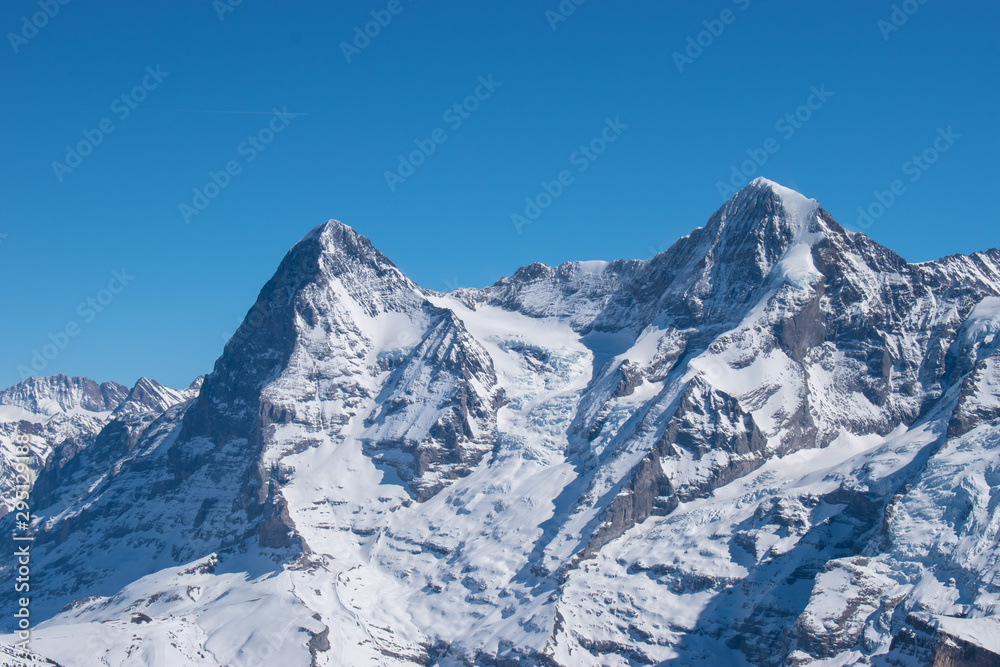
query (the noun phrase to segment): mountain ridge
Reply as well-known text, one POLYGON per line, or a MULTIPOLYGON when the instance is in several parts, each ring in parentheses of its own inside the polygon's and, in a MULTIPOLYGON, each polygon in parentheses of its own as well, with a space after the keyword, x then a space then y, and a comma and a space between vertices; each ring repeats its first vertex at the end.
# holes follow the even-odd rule
POLYGON ((114 652, 152 647, 193 665, 244 661, 266 639, 292 664, 699 664, 723 653, 747 664, 815 664, 849 658, 889 665, 936 656, 935 642, 902 640, 939 626, 982 647, 980 623, 993 623, 1000 598, 991 582, 1000 565, 988 557, 997 510, 991 503, 1000 413, 996 335, 1000 314, 1000 255, 989 252, 913 265, 861 234, 843 229, 816 201, 758 178, 718 209, 707 222, 652 259, 531 264, 487 287, 438 293, 417 286, 355 230, 334 220, 314 228, 289 251, 200 387, 105 429, 45 491, 36 547, 39 566, 57 571, 38 600, 42 654, 64 660, 56 633, 109 630, 93 649, 114 652), (268 633, 267 609, 246 602, 222 625, 221 591, 241 600, 266 599, 298 620, 278 640, 268 633), (951 531, 979 551, 971 558, 946 549, 951 531), (970 509, 945 521, 935 507, 955 502, 970 509), (152 621, 139 635, 128 615, 138 608, 152 621), (944 472, 960 469, 968 491, 952 489, 944 472), (216 591, 203 599, 170 592, 193 588, 216 591), (905 515, 924 531, 910 532, 892 518, 905 515), (157 627, 173 633, 167 645, 155 637, 157 627), (963 592, 952 602, 949 579, 963 592))

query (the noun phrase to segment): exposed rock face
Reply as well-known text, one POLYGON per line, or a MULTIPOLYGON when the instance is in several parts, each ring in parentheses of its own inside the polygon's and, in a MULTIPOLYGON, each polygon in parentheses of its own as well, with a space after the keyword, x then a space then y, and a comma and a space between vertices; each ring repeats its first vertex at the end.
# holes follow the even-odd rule
POLYGON ((32 492, 33 503, 39 507, 47 507, 57 502, 71 489, 80 494, 92 492, 95 480, 102 480, 105 485, 118 473, 115 467, 110 467, 128 457, 141 439, 155 422, 173 407, 188 402, 196 396, 201 386, 202 378, 198 378, 186 390, 173 390, 147 378, 141 378, 109 415, 100 430, 85 447, 67 447, 65 443, 57 445, 48 460, 39 468, 32 492))
POLYGON ((918 615, 911 614, 906 617, 904 625, 892 640, 889 651, 884 660, 885 665, 895 665, 923 664, 932 667, 1000 667, 1000 654, 992 651, 966 639, 951 634, 918 615))
POLYGON ((700 377, 694 377, 680 398, 677 406, 656 446, 635 468, 621 493, 612 500, 604 514, 603 523, 595 532, 584 555, 593 553, 637 524, 654 515, 666 516, 681 503, 710 494, 713 490, 757 468, 768 459, 767 440, 748 413, 744 412, 735 398, 717 390, 700 377), (684 460, 696 473, 683 478, 662 467, 664 459, 672 463, 684 460))
POLYGON ((20 407, 33 414, 50 415, 60 412, 67 412, 77 409, 88 412, 98 413, 114 410, 126 397, 129 392, 128 387, 112 382, 99 384, 87 378, 69 377, 61 374, 49 377, 33 377, 0 392, 0 405, 20 407))
POLYGON ((468 333, 451 311, 431 307, 428 311, 432 322, 423 339, 392 372, 380 394, 380 407, 368 420, 370 437, 366 439, 366 450, 376 461, 392 465, 412 486, 418 501, 425 500, 441 490, 449 479, 467 475, 493 447, 497 437, 496 414, 503 397, 490 356, 468 333))
POLYGON ((439 295, 416 286, 362 236, 334 220, 312 231, 287 254, 202 386, 175 393, 144 379, 131 390, 76 391, 109 413, 86 446, 49 459, 36 488, 45 505, 33 559, 50 574, 33 612, 51 620, 52 631, 128 628, 97 642, 107 650, 138 651, 135 636, 189 664, 246 664, 265 642, 289 664, 592 665, 683 664, 955 664, 992 659, 989 628, 1000 604, 997 489, 1000 485, 1000 252, 995 250, 915 265, 838 223, 814 201, 760 178, 732 198, 707 223, 652 260, 529 265, 489 287, 439 295), (278 608, 290 624, 275 636, 269 631, 278 608))
POLYGON ((0 499, 0 516, 6 514, 13 505, 16 478, 15 463, 25 458, 18 456, 13 444, 18 434, 30 437, 30 456, 26 459, 34 478, 44 469, 59 470, 69 463, 77 453, 89 446, 110 418, 110 414, 125 400, 129 389, 117 383, 99 384, 89 379, 55 375, 57 376, 31 378, 0 392, 0 499))

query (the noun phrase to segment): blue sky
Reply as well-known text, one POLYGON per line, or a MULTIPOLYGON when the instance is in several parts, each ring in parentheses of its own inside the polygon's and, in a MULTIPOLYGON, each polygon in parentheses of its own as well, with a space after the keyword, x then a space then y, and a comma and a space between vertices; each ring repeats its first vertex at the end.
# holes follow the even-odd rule
POLYGON ((180 387, 210 367, 288 248, 314 226, 334 217, 358 229, 418 283, 436 290, 485 285, 531 262, 650 257, 706 220, 723 200, 719 183, 764 175, 817 199, 843 224, 858 227, 913 262, 1000 245, 997 221, 1000 133, 997 128, 1000 8, 996 2, 891 1, 816 3, 717 0, 713 2, 431 2, 424 0, 336 3, 187 0, 182 2, 74 2, 11 0, 0 7, 3 159, 0 165, 0 311, 0 386, 14 384, 33 359, 45 375, 59 372, 130 383, 143 374, 180 387), (538 214, 528 225, 512 223, 512 215, 538 214), (882 207, 875 192, 892 192, 893 203, 882 207), (524 199, 548 205, 535 211, 524 199))

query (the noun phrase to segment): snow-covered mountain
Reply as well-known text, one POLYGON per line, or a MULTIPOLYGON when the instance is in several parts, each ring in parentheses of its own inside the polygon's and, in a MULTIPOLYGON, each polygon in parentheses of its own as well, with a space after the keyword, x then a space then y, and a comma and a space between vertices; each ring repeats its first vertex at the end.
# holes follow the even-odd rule
MULTIPOLYGON (((80 465, 76 458, 94 458, 94 442, 107 442, 115 436, 134 442, 141 436, 145 426, 171 406, 193 398, 201 385, 201 377, 185 390, 173 390, 147 378, 141 378, 132 389, 114 382, 99 384, 88 378, 57 376, 33 377, 0 392, 0 498, 0 518, 8 513, 15 502, 19 462, 28 467, 30 485, 36 497, 63 485, 62 479, 66 472, 80 465), (14 448, 17 435, 27 439, 28 456, 14 448)), ((114 458, 105 452, 96 456, 94 464, 102 474, 114 458)))
MULTIPOLYGON (((38 535, 32 547, 34 650, 61 665, 328 665, 844 665, 1000 664, 1000 337, 1000 250, 913 265, 863 235, 846 231, 815 201, 759 178, 721 207, 705 224, 651 260, 530 265, 488 287, 441 294, 418 287, 356 231, 334 220, 311 231, 288 253, 201 386, 175 393, 151 383, 108 389, 85 407, 106 414, 65 464, 45 466, 32 497, 38 535)), ((22 382, 1 405, 33 406, 33 387, 22 382)), ((61 435, 45 435, 38 446, 55 452, 61 435)), ((5 561, 0 566, 5 592, 14 570, 5 561)))

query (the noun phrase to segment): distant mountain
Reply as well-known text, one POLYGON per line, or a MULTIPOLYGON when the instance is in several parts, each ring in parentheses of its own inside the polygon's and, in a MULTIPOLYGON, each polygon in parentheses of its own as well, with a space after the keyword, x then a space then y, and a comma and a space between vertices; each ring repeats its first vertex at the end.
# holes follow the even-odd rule
MULTIPOLYGON (((46 577, 33 596, 34 650, 61 664, 310 665, 963 665, 1000 664, 1000 350, 1000 250, 912 265, 864 235, 844 230, 816 201, 759 178, 731 198, 702 226, 653 259, 532 264, 488 287, 442 294, 418 287, 356 231, 334 220, 311 231, 287 254, 203 383, 178 393, 144 379, 132 389, 64 378, 36 379, 0 394, 0 404, 23 429, 38 414, 87 416, 70 446, 64 429, 36 433, 40 474, 31 500, 38 518, 32 568, 46 577)), ((3 590, 11 590, 12 566, 1 562, 3 590)))
MULTIPOLYGON (((63 469, 102 435, 106 439, 114 429, 128 429, 132 438, 138 438, 144 424, 173 405, 193 398, 200 386, 201 378, 185 391, 172 390, 144 377, 131 389, 114 382, 99 384, 90 379, 57 375, 49 377, 32 377, 0 392, 0 484, 3 501, 0 505, 0 517, 9 512, 15 497, 16 463, 25 457, 18 457, 13 445, 16 435, 28 436, 30 453, 26 461, 35 477, 40 477, 40 483, 32 488, 35 496, 58 485, 63 469)), ((97 463, 102 473, 110 460, 102 454, 97 463)))

